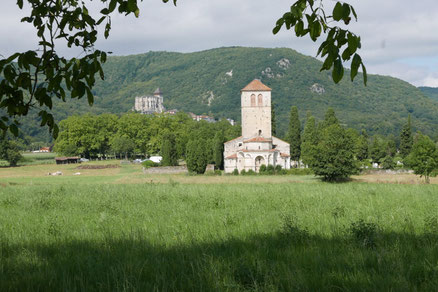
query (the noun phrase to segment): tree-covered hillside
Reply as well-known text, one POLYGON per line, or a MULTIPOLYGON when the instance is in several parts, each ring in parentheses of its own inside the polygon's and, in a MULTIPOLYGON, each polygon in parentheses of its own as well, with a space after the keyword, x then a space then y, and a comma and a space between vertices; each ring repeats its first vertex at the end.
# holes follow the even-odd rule
MULTIPOLYGON (((391 134, 398 135, 410 112, 414 128, 430 135, 435 135, 434 130, 438 124, 438 102, 426 97, 420 90, 406 82, 394 78, 374 75, 369 75, 368 86, 364 86, 360 77, 353 83, 346 78, 338 85, 333 83, 329 72, 319 72, 322 63, 314 58, 300 54, 293 50, 284 48, 271 49, 257 48, 231 47, 192 53, 152 52, 139 55, 110 57, 104 67, 105 81, 98 82, 93 91, 96 96, 94 107, 89 108, 85 100, 69 102, 65 104, 55 103, 55 112, 58 119, 62 119, 72 114, 95 112, 123 113, 132 110, 135 96, 149 95, 159 86, 164 93, 164 106, 169 109, 177 109, 198 114, 211 114, 218 118, 225 117, 240 120, 240 90, 252 80, 258 78, 272 89, 273 100, 276 104, 277 132, 280 137, 286 133, 290 109, 294 105, 298 107, 301 119, 305 119, 306 111, 310 111, 318 118, 322 119, 327 107, 333 107, 342 123, 357 129, 365 129, 370 133, 391 134)), ((30 134, 34 136, 41 132, 33 120, 36 116, 27 118, 23 128, 30 134), (32 133, 28 132, 30 126, 32 133)))
POLYGON ((420 90, 427 96, 435 100, 436 101, 438 101, 438 88, 434 87, 419 87, 420 90))

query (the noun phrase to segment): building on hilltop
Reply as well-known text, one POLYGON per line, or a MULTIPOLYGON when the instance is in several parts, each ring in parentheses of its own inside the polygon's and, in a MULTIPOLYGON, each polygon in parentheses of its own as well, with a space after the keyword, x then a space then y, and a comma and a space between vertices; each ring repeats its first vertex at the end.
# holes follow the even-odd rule
POLYGON ((135 103, 134 110, 143 114, 147 114, 162 113, 166 110, 165 109, 163 105, 163 95, 159 87, 157 89, 153 94, 153 96, 146 96, 136 97, 135 99, 135 103))
POLYGON ((236 168, 239 172, 251 170, 259 172, 261 165, 271 165, 275 166, 279 165, 284 169, 290 169, 290 145, 282 140, 272 136, 271 127, 271 89, 265 85, 259 80, 255 79, 241 90, 242 136, 224 143, 224 168, 226 173, 232 173, 236 168))

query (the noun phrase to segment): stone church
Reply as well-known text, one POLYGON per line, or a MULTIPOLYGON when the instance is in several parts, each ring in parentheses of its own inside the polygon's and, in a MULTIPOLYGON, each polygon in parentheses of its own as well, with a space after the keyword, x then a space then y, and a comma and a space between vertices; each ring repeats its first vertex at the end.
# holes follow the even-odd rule
POLYGON ((286 142, 272 136, 271 127, 271 89, 265 85, 259 80, 255 79, 241 90, 242 136, 224 143, 224 168, 226 173, 232 173, 236 168, 239 172, 243 170, 252 170, 258 173, 261 165, 271 165, 275 166, 280 165, 284 169, 290 169, 290 145, 286 142))
POLYGON ((136 97, 135 100, 134 110, 143 114, 148 114, 161 113, 165 111, 165 109, 163 105, 163 95, 159 87, 153 94, 153 96, 146 96, 136 97))

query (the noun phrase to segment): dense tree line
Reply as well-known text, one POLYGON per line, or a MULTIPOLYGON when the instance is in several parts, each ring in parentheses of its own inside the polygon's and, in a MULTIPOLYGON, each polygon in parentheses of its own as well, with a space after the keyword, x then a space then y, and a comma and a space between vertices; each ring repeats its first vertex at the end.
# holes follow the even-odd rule
POLYGON ((164 165, 176 165, 178 160, 186 158, 188 142, 192 140, 197 144, 204 144, 207 163, 213 163, 217 161, 217 165, 223 165, 223 142, 234 138, 240 135, 240 125, 232 126, 226 119, 215 123, 209 123, 205 121, 196 122, 186 113, 181 112, 174 115, 144 115, 136 113, 130 113, 120 116, 111 114, 72 116, 60 122, 60 132, 55 144, 54 151, 67 156, 77 155, 88 158, 102 158, 113 156, 128 158, 136 156, 144 157, 156 154, 162 154, 164 165))
POLYGON ((298 116, 298 111, 296 107, 292 107, 290 117, 289 130, 285 138, 290 143, 291 159, 297 161, 301 161, 313 170, 316 175, 320 175, 326 180, 331 181, 348 178, 352 174, 358 173, 360 167, 371 167, 375 165, 385 169, 393 169, 397 166, 411 168, 418 174, 424 176, 428 183, 430 176, 435 174, 438 169, 438 151, 434 142, 427 136, 420 134, 413 135, 410 115, 401 130, 399 140, 392 134, 385 137, 380 135, 369 137, 365 129, 360 132, 354 129, 343 127, 332 108, 327 109, 324 120, 318 123, 309 112, 302 133, 298 116))

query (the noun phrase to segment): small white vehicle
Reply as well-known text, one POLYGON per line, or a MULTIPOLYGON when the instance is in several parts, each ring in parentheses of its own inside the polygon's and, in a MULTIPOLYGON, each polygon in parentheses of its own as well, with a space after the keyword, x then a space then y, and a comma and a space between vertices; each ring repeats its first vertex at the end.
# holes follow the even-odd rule
POLYGON ((162 160, 162 156, 152 156, 148 159, 156 163, 160 163, 162 160))

